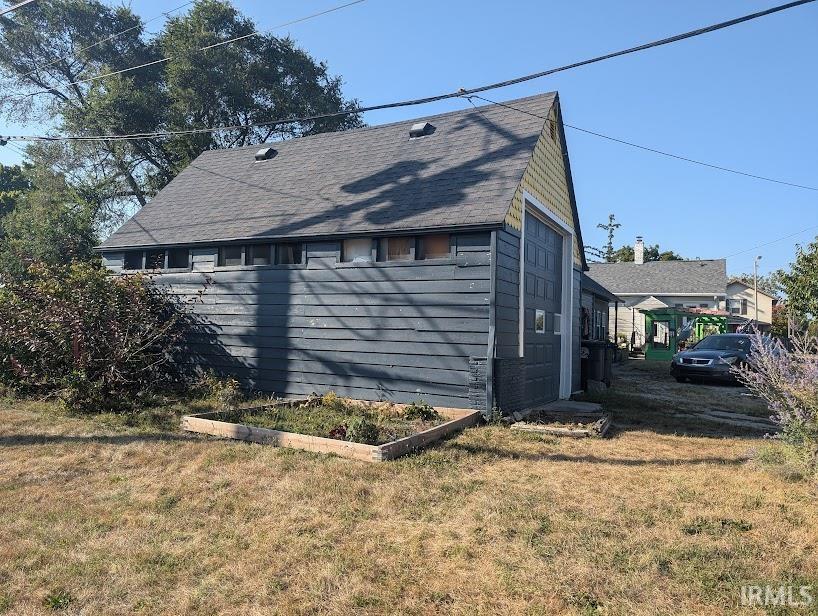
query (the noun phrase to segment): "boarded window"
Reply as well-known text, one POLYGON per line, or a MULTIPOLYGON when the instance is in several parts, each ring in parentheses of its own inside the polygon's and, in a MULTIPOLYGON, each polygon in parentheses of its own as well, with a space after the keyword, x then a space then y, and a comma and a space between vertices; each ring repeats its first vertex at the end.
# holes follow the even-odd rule
POLYGON ((372 249, 373 243, 371 238, 357 238, 353 239, 344 240, 342 248, 342 262, 363 263, 372 261, 372 249))
POLYGON ((380 252, 382 260, 389 261, 404 261, 413 259, 413 249, 414 239, 410 237, 393 237, 391 238, 382 238, 381 243, 380 252))
POLYGON ((124 268, 128 270, 137 270, 142 269, 142 265, 143 251, 129 251, 125 253, 124 260, 124 268))
POLYGON ((243 264, 243 246, 224 246, 219 248, 218 263, 219 266, 239 266, 243 264))
POLYGON ((186 248, 176 248, 168 250, 168 268, 189 268, 190 264, 190 251, 186 248))
POLYGON ((259 244, 257 245, 251 245, 247 247, 247 264, 255 266, 269 265, 271 262, 272 246, 269 244, 259 244))
POLYGON ((165 266, 165 250, 152 250, 146 251, 145 264, 145 269, 153 270, 154 269, 163 269, 165 266))
POLYGON ((288 244, 279 244, 277 247, 277 264, 298 264, 302 263, 302 244, 298 243, 290 243, 288 244))
POLYGON ((450 255, 450 238, 448 234, 439 234, 435 235, 421 236, 419 244, 420 254, 419 259, 427 259, 448 258, 450 255))

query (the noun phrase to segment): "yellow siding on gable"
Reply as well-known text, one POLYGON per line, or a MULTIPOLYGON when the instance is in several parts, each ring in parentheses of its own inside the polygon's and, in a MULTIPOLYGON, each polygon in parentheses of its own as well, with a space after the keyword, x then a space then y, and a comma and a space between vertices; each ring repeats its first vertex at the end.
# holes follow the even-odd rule
MULTIPOLYGON (((531 194, 568 226, 575 231, 571 204, 566 177, 560 131, 556 130, 552 139, 551 122, 545 122, 544 127, 536 144, 531 158, 525 170, 520 184, 515 193, 505 219, 508 225, 518 230, 522 229, 523 195, 524 190, 531 194)), ((574 252, 574 260, 577 265, 581 264, 580 248, 575 241, 574 252)), ((548 118, 552 121, 556 121, 557 115, 555 108, 551 108, 548 118)))

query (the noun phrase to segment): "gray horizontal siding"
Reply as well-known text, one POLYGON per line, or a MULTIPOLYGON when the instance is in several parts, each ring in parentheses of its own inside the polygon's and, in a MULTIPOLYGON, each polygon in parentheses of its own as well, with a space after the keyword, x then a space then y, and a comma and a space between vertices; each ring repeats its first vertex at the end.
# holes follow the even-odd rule
POLYGON ((510 229, 497 230, 496 298, 496 357, 501 359, 519 357, 519 285, 520 233, 510 229))
POLYGON ((182 347, 178 362, 211 369, 218 374, 236 376, 248 387, 287 396, 334 391, 342 395, 365 399, 389 399, 407 403, 420 398, 437 405, 469 407, 469 357, 485 357, 489 326, 490 281, 490 233, 455 236, 455 256, 451 259, 353 266, 337 263, 339 242, 317 242, 306 245, 307 263, 300 266, 214 268, 215 250, 199 249, 193 260, 195 272, 164 273, 153 280, 181 298, 193 298, 209 282, 200 300, 191 304, 200 324, 182 347))

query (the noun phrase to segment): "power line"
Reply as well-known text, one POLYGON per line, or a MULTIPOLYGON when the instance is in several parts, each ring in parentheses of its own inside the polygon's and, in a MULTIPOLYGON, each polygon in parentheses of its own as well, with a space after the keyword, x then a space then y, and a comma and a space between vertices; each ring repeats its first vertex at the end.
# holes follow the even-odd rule
POLYGON ((4 9, 0 9, 0 17, 16 10, 35 1, 36 0, 23 0, 16 4, 11 6, 4 9))
MULTIPOLYGON (((815 1, 816 0, 800 0, 673 36, 608 54, 512 79, 466 90, 462 88, 456 91, 433 96, 368 106, 360 106, 341 111, 302 117, 277 119, 265 122, 240 125, 192 129, 175 131, 159 131, 139 133, 85 136, 11 136, 4 139, 16 141, 90 141, 138 139, 182 135, 186 135, 266 127, 284 124, 305 123, 374 111, 420 105, 459 97, 463 97, 528 81, 575 68, 679 41, 722 29, 815 1)), ((321 14, 365 1, 357 0, 351 3, 334 8, 321 14)), ((302 21, 318 15, 317 14, 295 21, 302 21)), ((133 67, 113 74, 137 68, 133 67)))
MULTIPOLYGON (((809 186, 785 181, 746 172, 694 159, 631 142, 569 124, 563 121, 563 125, 569 128, 621 144, 675 159, 738 175, 812 191, 818 191, 818 187, 809 186)), ((472 95, 467 98, 477 98, 486 102, 550 122, 554 122, 550 118, 500 102, 494 101, 478 95, 472 95)))
MULTIPOLYGON (((365 2, 367 0, 351 0, 353 1, 303 17, 279 24, 267 30, 257 31, 199 48, 195 51, 206 51, 253 37, 262 35, 263 33, 268 32, 309 20, 365 2)), ((69 87, 94 82, 102 79, 165 63, 171 60, 174 56, 167 56, 160 59, 144 63, 134 66, 71 82, 62 87, 69 87)), ((32 97, 42 94, 53 93, 53 90, 42 90, 24 95, 20 98, 32 97)), ((805 2, 814 0, 801 0, 805 2)))
POLYGON ((43 65, 35 67, 33 70, 21 76, 21 80, 35 73, 67 59, 72 56, 75 56, 88 50, 110 41, 127 33, 145 26, 163 17, 167 17, 171 14, 188 6, 194 4, 195 0, 190 0, 185 3, 129 28, 122 30, 73 52, 69 53, 43 65))
POLYGON ((725 259, 751 252, 756 250, 796 236, 809 231, 818 229, 818 225, 808 227, 794 233, 772 240, 732 254, 726 256, 725 259))

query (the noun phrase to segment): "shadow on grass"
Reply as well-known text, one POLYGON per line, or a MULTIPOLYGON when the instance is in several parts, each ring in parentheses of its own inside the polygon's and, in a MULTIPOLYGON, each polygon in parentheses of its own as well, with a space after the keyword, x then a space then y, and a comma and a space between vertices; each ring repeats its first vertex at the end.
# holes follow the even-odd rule
POLYGON ((582 455, 571 455, 556 453, 545 453, 525 452, 517 449, 493 445, 452 442, 447 447, 460 452, 476 455, 482 455, 499 458, 524 460, 529 461, 545 461, 618 465, 631 467, 644 466, 670 467, 683 465, 718 464, 736 466, 741 465, 748 461, 749 457, 728 458, 724 457, 707 457, 682 459, 673 458, 635 459, 602 457, 588 454, 582 455))
POLYGON ((125 445, 142 442, 150 442, 197 441, 202 440, 194 435, 181 435, 157 433, 151 434, 100 435, 40 435, 16 434, 0 436, 0 448, 5 447, 38 446, 60 444, 82 444, 125 445))

